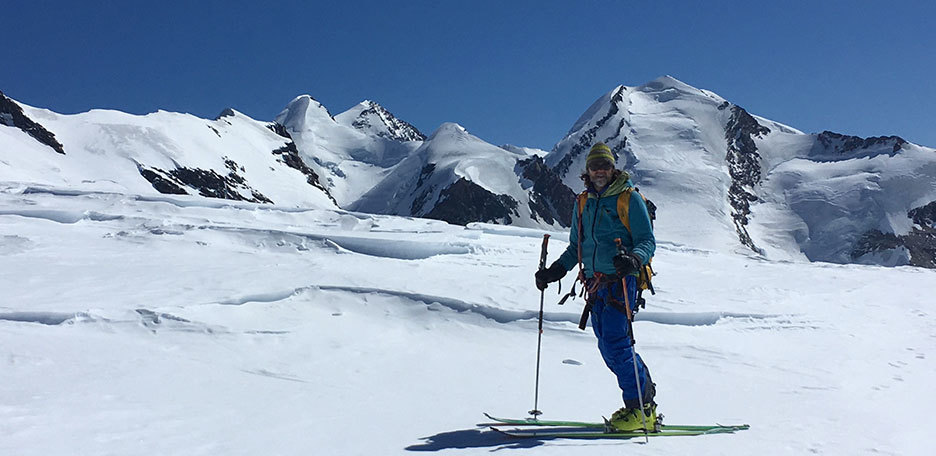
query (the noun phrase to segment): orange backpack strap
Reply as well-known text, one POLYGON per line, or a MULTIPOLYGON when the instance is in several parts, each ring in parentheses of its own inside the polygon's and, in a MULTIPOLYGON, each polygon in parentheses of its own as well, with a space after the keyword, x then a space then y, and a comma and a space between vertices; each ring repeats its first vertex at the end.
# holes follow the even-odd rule
POLYGON ((583 212, 585 203, 587 202, 587 198, 588 196, 587 191, 582 191, 578 196, 578 204, 577 209, 579 217, 579 221, 581 224, 581 216, 583 212))
POLYGON ((627 230, 630 232, 629 215, 630 196, 634 189, 633 187, 629 187, 620 194, 617 201, 617 212, 620 220, 627 230))

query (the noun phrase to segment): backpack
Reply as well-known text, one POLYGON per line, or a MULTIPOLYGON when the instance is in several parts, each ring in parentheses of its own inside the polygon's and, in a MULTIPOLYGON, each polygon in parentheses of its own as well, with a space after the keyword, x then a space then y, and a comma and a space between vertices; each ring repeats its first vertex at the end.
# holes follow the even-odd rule
MULTIPOLYGON (((621 222, 630 233, 629 214, 629 204, 631 193, 636 190, 645 203, 649 216, 651 224, 651 229, 653 229, 656 216, 656 205, 648 199, 635 187, 629 187, 618 195, 617 204, 617 213, 621 222)), ((645 301, 641 296, 643 290, 650 290, 651 294, 655 294, 652 283, 652 277, 655 274, 651 266, 652 256, 646 264, 640 269, 637 283, 638 295, 638 306, 644 307, 645 301)), ((578 202, 577 207, 579 224, 581 224, 582 216, 588 195, 588 191, 583 191, 577 196, 578 202)), ((579 234, 583 227, 579 226, 579 234)))

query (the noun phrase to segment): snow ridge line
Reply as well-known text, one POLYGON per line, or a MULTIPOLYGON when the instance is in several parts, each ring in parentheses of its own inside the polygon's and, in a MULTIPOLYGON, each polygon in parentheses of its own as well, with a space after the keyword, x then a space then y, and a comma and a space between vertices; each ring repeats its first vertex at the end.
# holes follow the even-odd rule
MULTIPOLYGON (((276 302, 314 290, 345 292, 357 294, 370 294, 397 297, 431 306, 436 304, 460 313, 470 312, 503 324, 534 320, 538 318, 538 311, 530 310, 509 310, 487 305, 469 302, 449 297, 369 287, 357 287, 326 285, 312 285, 289 290, 251 295, 234 300, 228 300, 221 303, 227 305, 241 305, 251 302, 267 303, 276 302)), ((781 315, 725 312, 654 312, 642 311, 637 314, 636 320, 668 325, 691 326, 706 326, 713 325, 725 318, 759 320, 781 318, 781 315)), ((554 323, 571 323, 577 325, 580 317, 579 306, 573 305, 577 312, 544 312, 544 321, 554 323)))
MULTIPOLYGON (((226 200, 214 199, 195 196, 184 197, 156 196, 103 191, 51 188, 29 185, 24 188, 7 185, 6 191, 10 193, 29 194, 42 194, 67 197, 102 196, 125 198, 133 201, 166 203, 181 208, 234 209, 270 211, 277 211, 289 213, 301 213, 326 209, 314 208, 302 208, 226 200)), ((341 210, 327 209, 339 213, 347 213, 341 210)))
MULTIPOLYGON (((538 311, 523 311, 502 309, 497 307, 469 302, 449 297, 429 295, 417 293, 365 287, 327 286, 317 286, 313 288, 325 291, 340 291, 359 294, 373 294, 398 297, 413 301, 420 302, 430 306, 437 304, 459 313, 474 313, 502 324, 507 324, 520 321, 538 319, 538 311)), ((577 324, 578 314, 555 312, 544 312, 544 321, 555 322, 568 322, 577 324)))
MULTIPOLYGON (((193 321, 167 313, 154 311, 143 308, 137 308, 122 315, 118 318, 99 315, 95 314, 90 311, 72 312, 39 311, 31 312, 0 312, 0 322, 4 321, 37 324, 49 326, 64 326, 82 323, 97 323, 142 326, 154 332, 158 329, 166 329, 178 331, 204 333, 208 334, 229 332, 224 328, 193 321)), ((247 333, 277 333, 266 331, 247 331, 247 333)))
POLYGON ((48 209, 23 209, 19 210, 0 210, 0 216, 9 215, 47 220, 63 224, 74 224, 84 220, 100 222, 119 220, 123 220, 125 216, 103 214, 95 211, 72 211, 48 209))
POLYGON ((376 257, 403 260, 420 260, 439 255, 466 254, 472 253, 475 248, 470 243, 462 242, 444 242, 414 241, 401 239, 371 238, 278 230, 241 227, 205 226, 203 228, 215 231, 243 234, 257 234, 287 238, 292 237, 322 243, 326 246, 334 249, 340 253, 353 253, 376 257))

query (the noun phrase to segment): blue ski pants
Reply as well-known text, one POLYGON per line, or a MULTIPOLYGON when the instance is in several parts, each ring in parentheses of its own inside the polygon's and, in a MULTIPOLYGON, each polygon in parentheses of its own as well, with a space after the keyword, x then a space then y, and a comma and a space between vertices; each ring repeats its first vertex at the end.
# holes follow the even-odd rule
MULTIPOLYGON (((643 393, 644 404, 653 399, 655 391, 648 369, 641 358, 633 348, 625 308, 622 284, 620 280, 611 282, 601 283, 596 291, 590 295, 592 305, 591 314, 593 330, 598 340, 598 348, 606 364, 616 377, 626 407, 639 408, 638 376, 640 380, 639 391, 643 393), (637 376, 634 367, 634 356, 637 361, 637 376)), ((636 299, 636 277, 626 276, 628 299, 633 313, 636 299)))

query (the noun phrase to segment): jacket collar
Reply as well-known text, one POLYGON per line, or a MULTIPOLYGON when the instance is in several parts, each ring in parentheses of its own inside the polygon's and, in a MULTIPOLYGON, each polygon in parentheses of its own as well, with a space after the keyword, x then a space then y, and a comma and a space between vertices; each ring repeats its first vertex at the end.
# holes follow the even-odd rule
POLYGON ((614 196, 624 192, 627 188, 632 186, 629 175, 626 171, 622 171, 621 175, 614 181, 609 184, 600 192, 592 185, 588 185, 587 192, 589 198, 600 198, 608 196, 614 196))

